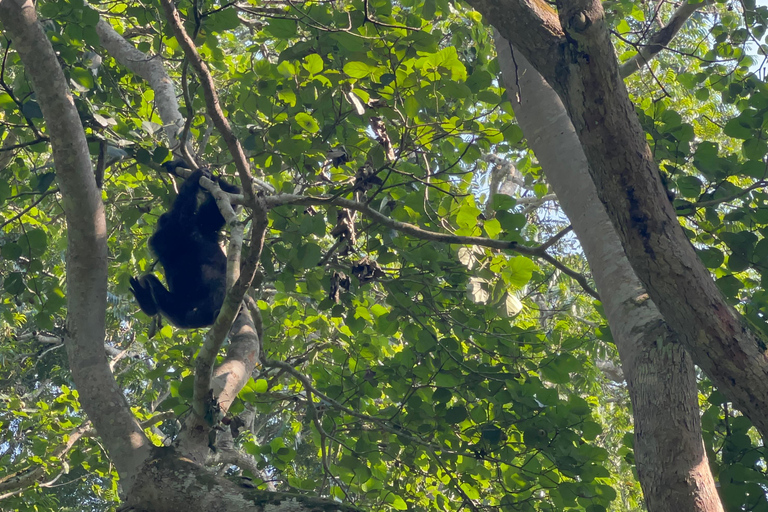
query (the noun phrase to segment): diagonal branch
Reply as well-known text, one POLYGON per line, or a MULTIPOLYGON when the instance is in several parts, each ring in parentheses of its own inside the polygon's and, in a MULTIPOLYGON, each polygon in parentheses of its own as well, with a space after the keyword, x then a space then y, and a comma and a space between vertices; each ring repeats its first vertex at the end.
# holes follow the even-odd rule
POLYGON ((160 58, 155 58, 140 51, 112 28, 110 24, 101 17, 95 27, 101 46, 118 62, 129 70, 147 81, 154 92, 154 102, 164 125, 164 131, 171 147, 178 143, 178 136, 180 128, 184 124, 184 120, 180 113, 173 82, 169 77, 160 58))
POLYGON ((619 71, 622 78, 626 78, 644 66, 666 47, 683 26, 693 13, 706 4, 706 2, 695 2, 687 1, 680 6, 671 17, 665 26, 650 37, 646 43, 637 43, 643 46, 637 53, 626 62, 620 66, 619 71))
MULTIPOLYGON (((0 501, 7 498, 15 495, 39 481, 46 474, 46 468, 41 465, 22 473, 18 472, 12 475, 7 475, 0 480, 0 492, 5 492, 5 494, 0 494, 0 501)), ((54 450, 50 458, 61 459, 83 436, 92 432, 91 421, 87 420, 70 432, 66 441, 54 450)))
POLYGON ((232 129, 221 108, 218 96, 213 78, 207 66, 198 53, 193 41, 184 29, 182 22, 172 0, 160 0, 175 37, 184 51, 187 59, 198 74, 204 94, 208 113, 211 117, 214 124, 223 137, 232 156, 240 177, 244 191, 246 197, 254 197, 248 161, 243 149, 232 129))
POLYGON ((566 266, 550 255, 545 251, 551 244, 535 247, 522 246, 513 241, 509 241, 472 236, 463 236, 446 233, 439 233, 423 229, 415 225, 395 220, 383 214, 364 203, 334 196, 328 197, 305 196, 285 194, 262 198, 268 207, 272 207, 291 204, 304 206, 315 205, 334 205, 363 213, 369 221, 377 223, 419 239, 440 243, 464 245, 473 245, 511 251, 534 258, 541 258, 554 266, 573 279, 590 295, 599 300, 599 294, 589 284, 584 276, 566 266))

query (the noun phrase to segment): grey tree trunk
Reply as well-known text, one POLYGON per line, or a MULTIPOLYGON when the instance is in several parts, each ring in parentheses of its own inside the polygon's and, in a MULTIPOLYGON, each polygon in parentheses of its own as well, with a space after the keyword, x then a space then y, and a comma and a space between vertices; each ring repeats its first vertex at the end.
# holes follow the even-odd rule
POLYGON ((558 12, 539 0, 467 0, 522 53, 558 94, 576 131, 589 164, 589 172, 633 269, 666 321, 693 360, 727 398, 747 416, 766 440, 768 433, 768 337, 753 329, 728 302, 716 285, 708 269, 702 264, 679 222, 661 181, 659 168, 653 157, 621 76, 601 2, 597 0, 556 0, 558 12))
POLYGON ((683 511, 714 512, 722 510, 702 442, 695 373, 690 357, 667 327, 655 304, 649 299, 631 267, 589 174, 587 161, 573 126, 559 97, 519 52, 515 52, 507 41, 496 32, 496 46, 503 79, 519 125, 523 131, 565 213, 569 218, 591 268, 621 359, 633 407, 635 427, 635 455, 638 473, 648 510, 652 512, 678 512, 683 511))

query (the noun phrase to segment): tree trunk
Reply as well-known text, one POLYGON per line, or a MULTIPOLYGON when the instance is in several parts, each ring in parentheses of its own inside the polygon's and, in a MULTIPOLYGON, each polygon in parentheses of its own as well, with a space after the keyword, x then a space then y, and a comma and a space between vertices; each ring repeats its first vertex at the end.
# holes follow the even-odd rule
POLYGON ((67 316, 65 340, 72 377, 77 387, 84 410, 97 429, 124 480, 123 488, 130 488, 133 475, 149 452, 149 442, 131 411, 122 391, 116 384, 108 363, 104 348, 107 292, 107 234, 104 208, 94 175, 84 131, 65 77, 50 42, 38 22, 34 5, 30 0, 3 0, 0 4, 0 16, 6 35, 21 58, 46 122, 47 133, 50 137, 56 173, 67 223, 67 316))
POLYGON ((526 136, 529 148, 535 153, 549 184, 559 198, 561 207, 569 218, 591 268, 620 357, 632 403, 635 427, 635 455, 638 474, 649 512, 677 512, 681 511, 718 512, 724 510, 719 500, 702 441, 696 378, 691 359, 667 327, 654 303, 650 301, 630 266, 589 175, 587 162, 574 129, 558 96, 520 53, 514 51, 506 40, 496 32, 495 37, 502 76, 519 125, 526 136))
MULTIPOLYGON (((132 412, 110 370, 104 348, 107 276, 106 224, 101 194, 96 185, 84 132, 64 75, 49 41, 37 20, 33 3, 28 0, 3 0, 0 4, 0 19, 32 82, 51 140, 57 177, 67 221, 68 237, 67 281, 68 312, 66 342, 73 379, 79 392, 82 404, 119 472, 128 510, 157 512, 183 510, 187 512, 232 511, 351 511, 356 509, 333 501, 290 494, 259 491, 216 476, 173 449, 152 447, 132 412)), ((218 397, 228 407, 248 378, 259 356, 258 328, 246 312, 236 324, 225 362, 215 371, 224 387, 218 397)), ((207 453, 209 439, 206 435, 198 452, 207 453)))
POLYGON ((243 486, 217 476, 186 458, 181 456, 172 448, 162 448, 156 447, 136 480, 136 488, 143 492, 133 494, 126 502, 125 509, 136 511, 167 512, 234 512, 359 512, 356 508, 333 501, 293 494, 264 491, 250 488, 247 480, 243 480, 243 486))
POLYGON ((539 0, 469 0, 537 69, 561 98, 582 145, 597 192, 618 234, 631 265, 647 292, 694 361, 729 399, 751 420, 764 438, 768 438, 768 341, 752 330, 746 322, 726 301, 697 255, 681 227, 661 181, 659 172, 622 79, 600 2, 596 0, 558 0, 558 14, 539 0))

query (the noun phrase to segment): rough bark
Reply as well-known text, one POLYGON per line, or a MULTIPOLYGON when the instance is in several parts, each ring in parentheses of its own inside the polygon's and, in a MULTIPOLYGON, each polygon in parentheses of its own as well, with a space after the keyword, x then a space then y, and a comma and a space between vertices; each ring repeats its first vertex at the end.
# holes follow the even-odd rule
POLYGON ((571 221, 574 232, 578 237, 591 268, 620 357, 632 403, 635 428, 634 448, 637 468, 647 507, 650 512, 677 512, 681 511, 718 512, 724 510, 719 500, 702 441, 696 378, 690 357, 667 327, 654 303, 650 301, 632 269, 589 175, 588 164, 575 131, 558 96, 522 55, 514 51, 506 40, 496 33, 496 46, 503 79, 518 122, 531 149, 535 153, 549 184, 560 199, 561 207, 571 221))
POLYGON ((541 17, 535 26, 520 26, 515 16, 533 10, 520 1, 490 0, 470 0, 472 4, 528 59, 560 96, 578 135, 600 198, 618 234, 631 265, 653 301, 696 363, 728 398, 751 420, 765 438, 768 433, 768 371, 767 344, 726 301, 685 235, 669 202, 643 131, 618 70, 618 65, 606 26, 601 2, 593 0, 558 1, 560 23, 567 31, 551 30, 551 16, 541 17), (493 18, 501 3, 508 11, 503 19, 493 18), (542 37, 542 32, 550 32, 549 41, 542 37))
POLYGON ((51 141, 56 173, 66 217, 68 246, 67 265, 67 319, 65 341, 73 379, 79 392, 82 405, 101 437, 121 474, 124 488, 130 488, 135 471, 149 452, 149 443, 112 375, 104 349, 107 284, 107 246, 105 213, 94 175, 83 128, 67 85, 66 79, 50 43, 37 20, 34 4, 27 0, 3 0, 0 4, 0 21, 14 48, 19 54, 34 88, 37 100, 47 121, 46 128, 51 141))
MULTIPOLYGON (((230 343, 225 360, 214 370, 211 365, 212 379, 206 380, 207 386, 213 387, 213 394, 217 400, 217 404, 222 414, 226 414, 235 398, 248 381, 259 359, 260 351, 260 341, 251 314, 247 309, 243 308, 237 317, 230 332, 230 343)), ((184 424, 184 430, 179 437, 177 444, 179 451, 192 460, 204 464, 211 454, 209 436, 212 426, 203 415, 192 414, 184 424)))
POLYGON ((292 494, 262 491, 241 486, 231 481, 216 476, 181 456, 173 448, 153 448, 151 457, 137 481, 137 486, 144 492, 134 494, 126 503, 128 510, 159 512, 197 511, 214 512, 324 512, 353 512, 359 509, 332 501, 292 494))

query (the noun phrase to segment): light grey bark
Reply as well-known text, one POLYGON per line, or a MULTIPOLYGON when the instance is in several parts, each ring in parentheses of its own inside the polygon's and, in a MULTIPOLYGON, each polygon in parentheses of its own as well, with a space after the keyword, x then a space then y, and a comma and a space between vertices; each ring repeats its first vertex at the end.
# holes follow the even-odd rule
POLYGON ((110 370, 104 349, 107 284, 107 235, 104 208, 94 175, 83 128, 65 77, 50 43, 37 20, 34 4, 28 0, 3 0, 0 4, 0 20, 8 37, 19 54, 31 81, 44 117, 51 142, 57 179, 67 222, 68 251, 67 262, 67 319, 65 340, 73 379, 77 387, 83 407, 100 434, 105 445, 121 474, 125 475, 124 488, 130 488, 133 476, 149 452, 149 442, 132 413, 110 370))
POLYGON ((569 218, 590 265, 622 363, 632 403, 635 422, 635 453, 637 468, 649 512, 677 512, 681 511, 718 512, 723 510, 719 500, 702 441, 697 397, 698 393, 692 360, 666 326, 656 306, 650 301, 630 265, 589 175, 587 162, 576 133, 558 96, 522 55, 512 49, 508 42, 496 32, 495 38, 502 77, 519 124, 531 149, 535 153, 549 184, 558 196, 561 207, 569 218))
POLYGON ((121 35, 117 33, 107 21, 100 19, 96 26, 96 31, 102 46, 115 60, 128 69, 148 82, 154 93, 156 106, 160 117, 163 122, 166 137, 173 148, 178 142, 178 137, 184 124, 184 119, 180 112, 173 81, 169 77, 159 56, 150 56, 145 54, 137 49, 121 35))
POLYGON ((768 339, 753 329, 727 302, 698 256, 679 223, 674 209, 667 198, 659 171, 620 74, 601 4, 598 0, 557 0, 557 13, 539 0, 467 0, 477 9, 520 51, 555 90, 565 106, 588 161, 590 174, 632 267, 648 293, 695 363, 707 374, 726 397, 749 418, 764 438, 768 436, 768 339))
MULTIPOLYGON (((246 384, 259 360, 260 354, 259 332, 255 326, 251 313, 244 307, 238 315, 230 331, 230 341, 224 361, 214 369, 213 365, 215 359, 206 365, 205 371, 211 371, 211 377, 205 383, 209 390, 213 386, 213 395, 222 414, 226 414, 237 395, 246 384)), ((177 440, 176 446, 183 455, 200 464, 206 464, 214 454, 209 450, 211 426, 204 416, 195 414, 189 416, 184 425, 184 429, 177 440)))

